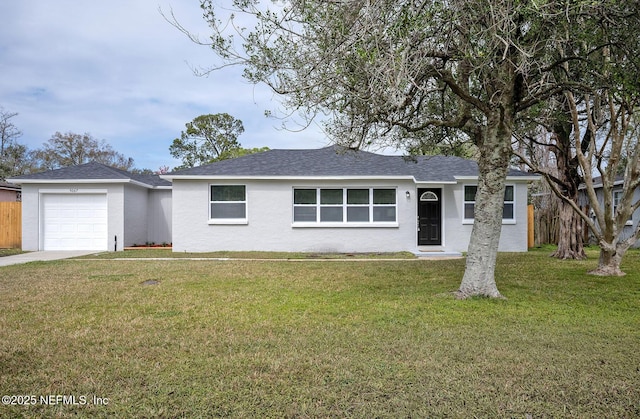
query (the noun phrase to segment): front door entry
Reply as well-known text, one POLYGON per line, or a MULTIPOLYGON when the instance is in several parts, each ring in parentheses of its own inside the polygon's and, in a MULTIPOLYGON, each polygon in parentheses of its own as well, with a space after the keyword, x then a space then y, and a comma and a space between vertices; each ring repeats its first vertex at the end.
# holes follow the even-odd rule
POLYGON ((441 234, 441 189, 418 189, 418 245, 442 245, 441 234))

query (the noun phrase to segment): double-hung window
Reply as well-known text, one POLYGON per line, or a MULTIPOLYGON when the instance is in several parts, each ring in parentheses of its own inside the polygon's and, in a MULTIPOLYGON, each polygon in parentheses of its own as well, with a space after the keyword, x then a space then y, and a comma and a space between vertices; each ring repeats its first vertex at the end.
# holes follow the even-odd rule
MULTIPOLYGON (((475 205, 477 189, 477 185, 465 185, 464 190, 463 217, 465 222, 473 222, 475 215, 475 205)), ((503 214, 502 216, 503 222, 515 222, 515 190, 514 185, 506 185, 505 190, 504 199, 503 214)))
POLYGON ((293 224, 340 225, 348 226, 365 224, 376 225, 382 225, 386 223, 397 223, 396 189, 386 188, 294 188, 293 193, 293 224))
POLYGON ((343 189, 320 189, 320 222, 342 222, 344 218, 343 209, 343 189))
MULTIPOLYGON (((623 192, 622 190, 616 190, 618 191, 613 191, 612 201, 613 207, 613 215, 615 216, 619 205, 621 200, 622 200, 623 192)), ((633 224, 632 214, 626 222, 625 225, 633 225, 633 224)))
POLYGON ((210 185, 210 212, 209 217, 212 224, 221 223, 219 224, 230 223, 246 223, 247 217, 246 185, 210 185))

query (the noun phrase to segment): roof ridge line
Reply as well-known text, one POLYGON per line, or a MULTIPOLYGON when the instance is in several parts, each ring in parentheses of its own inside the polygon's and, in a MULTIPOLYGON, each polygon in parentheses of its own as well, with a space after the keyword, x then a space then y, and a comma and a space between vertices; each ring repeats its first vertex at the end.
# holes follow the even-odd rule
POLYGON ((92 161, 88 163, 92 163, 97 164, 107 169, 112 172, 119 174, 129 176, 127 177, 132 178, 132 173, 128 171, 121 169, 93 160, 92 161))

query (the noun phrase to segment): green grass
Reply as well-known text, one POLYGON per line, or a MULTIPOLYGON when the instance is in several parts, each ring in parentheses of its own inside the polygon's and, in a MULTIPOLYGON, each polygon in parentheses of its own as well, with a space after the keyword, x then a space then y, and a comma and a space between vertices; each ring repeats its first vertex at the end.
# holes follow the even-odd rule
POLYGON ((36 263, 0 268, 0 393, 12 395, 70 395, 109 398, 108 405, 0 406, 0 417, 82 416, 115 417, 522 417, 638 417, 640 406, 640 252, 629 253, 622 268, 629 274, 621 278, 600 278, 584 274, 595 266, 593 250, 588 261, 562 262, 548 258, 548 248, 524 254, 501 254, 497 270, 498 287, 507 300, 473 299, 459 302, 450 294, 458 287, 465 260, 347 261, 336 263, 310 260, 299 264, 283 261, 123 261, 103 260, 36 263))
POLYGON ((0 249, 0 257, 16 255, 18 254, 25 253, 20 249, 0 249))

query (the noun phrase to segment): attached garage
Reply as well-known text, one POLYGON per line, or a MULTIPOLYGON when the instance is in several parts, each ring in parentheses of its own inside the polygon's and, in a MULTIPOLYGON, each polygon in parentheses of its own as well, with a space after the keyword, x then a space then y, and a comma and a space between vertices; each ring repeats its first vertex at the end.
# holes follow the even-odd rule
POLYGON ((13 180, 22 187, 22 249, 28 251, 72 250, 103 251, 122 250, 127 246, 149 242, 171 243, 171 183, 154 175, 147 175, 132 173, 94 162, 27 175, 13 180))
POLYGON ((41 237, 42 243, 40 247, 44 250, 94 250, 98 251, 107 250, 108 242, 108 228, 107 193, 68 193, 64 194, 52 193, 42 193, 41 198, 41 220, 40 224, 42 232, 41 237))

